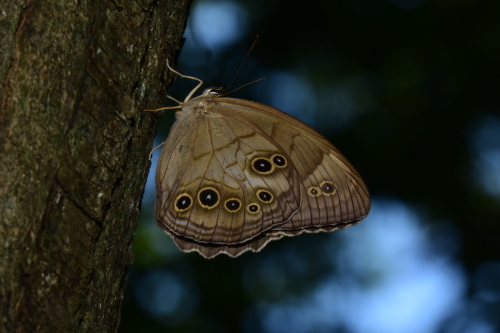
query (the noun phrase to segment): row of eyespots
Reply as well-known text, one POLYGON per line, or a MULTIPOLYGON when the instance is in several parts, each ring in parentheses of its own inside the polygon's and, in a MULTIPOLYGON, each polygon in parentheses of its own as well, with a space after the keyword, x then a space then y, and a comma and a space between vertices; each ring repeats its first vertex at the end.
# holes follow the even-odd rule
POLYGON ((285 168, 288 164, 287 160, 284 155, 278 154, 273 154, 270 158, 260 157, 254 158, 251 163, 253 170, 259 174, 265 175, 273 173, 276 168, 285 168))
POLYGON ((314 197, 318 197, 321 195, 330 196, 335 194, 336 192, 336 187, 334 183, 330 181, 324 181, 319 184, 319 186, 313 186, 309 187, 307 191, 308 195, 314 197))
MULTIPOLYGON (((217 190, 212 187, 205 187, 198 192, 198 202, 201 207, 207 209, 213 209, 220 203, 220 196, 217 190)), ((183 212, 191 208, 194 202, 192 197, 187 193, 182 193, 177 196, 174 202, 174 209, 178 212, 183 212)), ((224 201, 224 208, 231 213, 236 213, 242 206, 241 200, 237 198, 230 198, 224 201)), ((274 195, 270 192, 266 190, 259 189, 256 193, 259 200, 264 203, 271 203, 274 199, 274 195)), ((249 213, 254 214, 258 213, 261 208, 259 204, 255 203, 249 203, 246 208, 249 213)))
MULTIPOLYGON (((241 206, 241 202, 239 199, 235 198, 231 198, 227 200, 226 200, 224 204, 225 209, 229 212, 231 213, 235 213, 240 210, 241 206)), ((258 213, 259 212, 261 208, 259 204, 253 203, 249 203, 246 208, 249 213, 254 214, 258 213)))

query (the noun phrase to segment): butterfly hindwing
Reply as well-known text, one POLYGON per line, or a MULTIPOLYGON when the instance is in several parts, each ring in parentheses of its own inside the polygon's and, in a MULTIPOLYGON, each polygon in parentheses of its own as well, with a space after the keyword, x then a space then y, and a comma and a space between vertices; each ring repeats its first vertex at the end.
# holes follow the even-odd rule
MULTIPOLYGON (((325 138, 304 123, 276 109, 265 105, 250 101, 222 98, 218 103, 218 109, 229 108, 233 105, 237 105, 238 116, 243 117, 260 129, 290 158, 301 180, 302 201, 300 211, 288 222, 273 229, 279 230, 288 235, 294 235, 303 232, 331 231, 339 228, 343 228, 356 223, 366 216, 370 208, 370 201, 368 191, 362 179, 355 169, 339 151, 325 138)), ((227 117, 231 116, 231 112, 226 112, 227 117)))

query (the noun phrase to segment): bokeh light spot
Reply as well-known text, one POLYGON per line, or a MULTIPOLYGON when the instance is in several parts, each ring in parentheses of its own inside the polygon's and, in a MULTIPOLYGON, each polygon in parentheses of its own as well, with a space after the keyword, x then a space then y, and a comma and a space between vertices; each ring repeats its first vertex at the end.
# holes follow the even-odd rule
POLYGON ((500 117, 492 115, 484 115, 472 121, 471 141, 471 148, 473 156, 474 177, 480 185, 483 190, 489 194, 496 197, 500 200, 500 117))
MULTIPOLYGON (((462 270, 444 254, 436 254, 431 252, 432 247, 423 227, 424 223, 418 213, 402 202, 389 199, 380 200, 374 199, 371 214, 358 226, 342 231, 343 242, 340 253, 330 256, 340 271, 321 283, 309 294, 297 299, 290 298, 278 303, 262 302, 257 311, 267 332, 300 332, 333 331, 340 326, 351 332, 395 333, 400 332, 433 332, 457 307, 464 296, 465 280, 462 270)), ((334 253, 327 245, 324 254, 334 253)))
POLYGON ((316 104, 316 99, 313 88, 307 79, 297 74, 291 72, 279 71, 271 74, 268 78, 267 83, 269 88, 268 92, 269 105, 279 109, 313 126, 315 122, 314 112, 316 104))
POLYGON ((211 49, 215 49, 229 45, 239 39, 246 32, 248 21, 247 14, 241 5, 233 2, 227 1, 214 2, 210 1, 201 1, 196 3, 192 12, 192 16, 191 20, 193 32, 197 38, 201 39, 205 46, 211 49))
POLYGON ((197 299, 192 286, 188 286, 186 281, 165 270, 153 270, 140 279, 135 291, 136 298, 139 305, 143 311, 169 325, 177 325, 192 314, 195 310, 197 306, 197 299))

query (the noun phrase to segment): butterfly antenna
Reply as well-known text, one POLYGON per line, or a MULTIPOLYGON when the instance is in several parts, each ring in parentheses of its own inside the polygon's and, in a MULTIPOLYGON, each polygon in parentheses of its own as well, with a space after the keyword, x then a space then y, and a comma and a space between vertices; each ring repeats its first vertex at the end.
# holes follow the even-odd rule
MULTIPOLYGON (((253 43, 249 50, 244 58, 235 74, 226 89, 227 90, 231 86, 239 73, 243 65, 252 51, 258 39, 259 35, 257 34, 253 43)), ((255 80, 254 82, 256 82, 255 80)), ((253 83, 252 81, 251 83, 253 83)))
POLYGON ((225 96, 234 92, 241 89, 242 88, 251 84, 252 84, 256 83, 265 79, 265 77, 263 78, 261 78, 245 84, 231 91, 220 95, 221 96, 225 96))

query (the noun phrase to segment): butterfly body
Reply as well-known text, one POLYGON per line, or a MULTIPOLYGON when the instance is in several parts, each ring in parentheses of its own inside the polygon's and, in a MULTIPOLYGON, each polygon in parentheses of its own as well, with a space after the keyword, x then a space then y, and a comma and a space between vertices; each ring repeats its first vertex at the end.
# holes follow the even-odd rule
POLYGON ((258 251, 272 240, 307 232, 331 231, 344 228, 357 223, 368 214, 370 203, 368 191, 361 177, 340 152, 326 139, 307 125, 277 109, 255 102, 232 98, 220 97, 215 89, 207 89, 203 94, 182 103, 160 157, 156 175, 157 190, 156 215, 158 225, 172 237, 179 248, 185 252, 197 251, 205 257, 210 258, 220 253, 225 253, 234 257, 248 250, 258 251))

